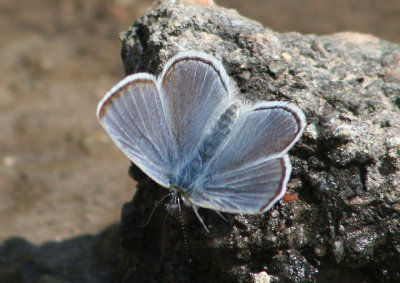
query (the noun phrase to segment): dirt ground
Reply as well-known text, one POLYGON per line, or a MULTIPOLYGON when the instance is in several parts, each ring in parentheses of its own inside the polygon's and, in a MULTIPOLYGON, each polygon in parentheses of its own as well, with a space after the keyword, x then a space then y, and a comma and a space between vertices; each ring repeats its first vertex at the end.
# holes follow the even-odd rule
MULTIPOLYGON (((119 220, 122 203, 131 199, 136 185, 128 176, 129 161, 114 146, 99 125, 95 116, 97 103, 110 87, 124 76, 120 56, 120 43, 117 34, 130 26, 137 17, 144 13, 151 1, 125 0, 100 0, 92 1, 70 0, 50 1, 6 0, 0 2, 0 228, 0 241, 15 237, 21 237, 32 243, 38 244, 49 241, 59 241, 84 234, 95 234, 119 220)), ((221 5, 236 7, 240 13, 260 21, 265 25, 279 31, 294 31, 310 33, 329 33, 348 30, 370 33, 391 41, 400 42, 400 1, 321 1, 317 0, 295 1, 282 0, 278 1, 253 0, 249 2, 220 0, 221 5)))

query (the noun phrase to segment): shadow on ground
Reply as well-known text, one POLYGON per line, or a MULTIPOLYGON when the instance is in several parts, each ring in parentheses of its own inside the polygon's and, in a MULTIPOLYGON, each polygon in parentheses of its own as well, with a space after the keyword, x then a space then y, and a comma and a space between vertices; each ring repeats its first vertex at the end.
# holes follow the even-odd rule
POLYGON ((119 225, 115 224, 110 226, 103 231, 96 235, 84 235, 58 242, 48 242, 41 245, 35 245, 22 238, 10 238, 3 243, 0 248, 0 282, 111 282, 116 281, 118 270, 118 250, 119 225))

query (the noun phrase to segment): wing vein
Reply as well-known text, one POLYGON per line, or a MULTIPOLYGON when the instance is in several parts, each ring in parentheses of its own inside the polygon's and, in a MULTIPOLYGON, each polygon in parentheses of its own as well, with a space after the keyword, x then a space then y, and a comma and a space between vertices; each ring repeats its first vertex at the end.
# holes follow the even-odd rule
MULTIPOLYGON (((124 133, 125 137, 135 146, 137 147, 136 143, 132 138, 125 130, 123 126, 118 122, 120 120, 114 115, 117 114, 112 111, 107 112, 110 113, 110 118, 112 118, 117 126, 118 126, 121 132, 124 133)), ((123 114, 119 111, 118 111, 120 116, 121 116, 125 124, 126 122, 126 121, 123 114)), ((113 108, 112 110, 114 110, 113 108)))
MULTIPOLYGON (((148 118, 151 119, 151 118, 148 107, 147 101, 143 94, 143 90, 144 89, 140 88, 140 93, 144 102, 145 108, 144 106, 148 118)), ((154 148, 162 159, 164 159, 164 157, 162 153, 159 148, 160 147, 155 146, 153 138, 149 135, 149 139, 152 141, 153 145, 154 148)), ((153 135, 155 134, 153 126, 151 122, 149 122, 151 129, 151 133, 152 131, 153 135)), ((166 161, 164 160, 163 160, 164 162, 166 161)), ((147 131, 147 126, 146 129, 147 131)))

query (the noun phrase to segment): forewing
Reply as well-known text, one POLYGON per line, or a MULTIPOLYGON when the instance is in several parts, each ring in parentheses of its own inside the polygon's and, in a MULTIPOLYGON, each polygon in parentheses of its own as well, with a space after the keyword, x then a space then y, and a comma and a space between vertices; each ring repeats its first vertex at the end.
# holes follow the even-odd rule
POLYGON ((167 118, 171 127, 171 132, 176 142, 179 158, 183 163, 187 157, 194 152, 198 145, 211 129, 218 118, 230 103, 234 92, 230 90, 228 77, 222 65, 215 59, 205 54, 196 52, 186 52, 174 57, 166 66, 160 79, 160 87, 166 107, 167 118))
POLYGON ((226 212, 251 214, 266 211, 285 193, 291 170, 291 166, 287 152, 300 137, 305 127, 305 120, 304 115, 300 109, 285 103, 263 102, 251 107, 240 114, 238 120, 232 127, 231 133, 226 142, 221 149, 210 162, 204 173, 196 182, 195 188, 188 197, 196 205, 226 212))
POLYGON ((168 187, 170 186, 170 174, 172 165, 174 158, 174 146, 167 123, 161 100, 154 77, 148 74, 141 74, 130 75, 114 87, 99 103, 97 113, 100 122, 115 143, 127 156, 132 161, 150 177, 161 185, 168 187))

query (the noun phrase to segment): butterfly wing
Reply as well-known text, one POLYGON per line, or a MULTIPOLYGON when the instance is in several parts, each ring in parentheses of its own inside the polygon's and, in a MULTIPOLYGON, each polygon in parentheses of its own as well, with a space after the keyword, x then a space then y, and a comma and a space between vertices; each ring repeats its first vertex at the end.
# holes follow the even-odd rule
POLYGON ((149 74, 141 73, 127 77, 110 90, 98 105, 97 114, 101 124, 116 144, 127 156, 133 162, 150 177, 161 185, 166 187, 170 187, 170 174, 173 162, 176 157, 174 143, 171 136, 155 78, 149 74))
POLYGON ((207 132, 211 131, 214 124, 217 119, 230 103, 233 98, 234 92, 230 90, 229 79, 221 63, 214 58, 203 53, 190 51, 192 52, 184 52, 173 58, 165 67, 159 82, 162 95, 165 105, 168 123, 177 146, 178 159, 184 164, 196 150, 207 132))
POLYGON ((185 52, 171 59, 158 80, 148 74, 137 74, 129 76, 114 87, 99 104, 97 113, 100 122, 120 149, 140 168, 150 177, 165 187, 171 187, 171 175, 182 174, 182 168, 204 144, 215 144, 207 141, 214 129, 224 129, 224 141, 216 143, 217 149, 204 165, 202 172, 185 196, 195 205, 222 211, 236 213, 254 213, 266 211, 284 194, 291 170, 291 166, 287 152, 300 137, 305 127, 305 119, 301 110, 288 104, 265 102, 249 107, 239 107, 240 114, 231 116, 238 120, 233 123, 228 123, 229 131, 225 129, 225 122, 229 121, 230 114, 221 115, 233 101, 235 92, 231 90, 228 77, 223 67, 216 59, 198 52, 185 52), (220 122, 222 116, 227 118, 220 122))
POLYGON ((249 108, 244 107, 237 120, 232 126, 230 135, 219 151, 209 163, 203 174, 196 181, 194 188, 187 197, 195 205, 225 212, 253 214, 266 211, 285 193, 291 170, 291 164, 287 154, 289 150, 300 137, 305 127, 305 120, 304 115, 300 109, 285 103, 267 102, 261 102, 249 108))

